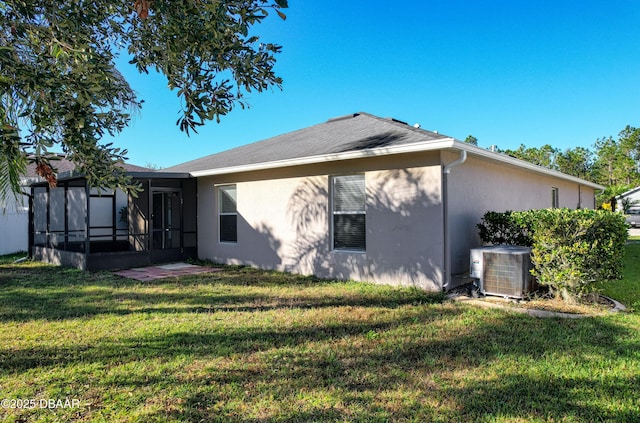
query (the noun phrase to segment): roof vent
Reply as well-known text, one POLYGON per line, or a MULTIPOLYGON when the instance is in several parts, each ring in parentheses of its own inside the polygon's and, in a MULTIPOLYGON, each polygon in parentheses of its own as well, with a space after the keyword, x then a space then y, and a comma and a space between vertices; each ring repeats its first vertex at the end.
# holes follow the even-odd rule
POLYGON ((438 130, 433 130, 432 132, 436 134, 438 134, 438 130))
POLYGON ((414 128, 419 129, 421 127, 420 123, 415 123, 413 126, 414 128))

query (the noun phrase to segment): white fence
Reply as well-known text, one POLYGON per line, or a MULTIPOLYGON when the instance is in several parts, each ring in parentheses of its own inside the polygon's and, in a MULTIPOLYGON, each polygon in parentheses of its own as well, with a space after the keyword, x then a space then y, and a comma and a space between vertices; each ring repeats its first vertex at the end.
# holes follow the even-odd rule
POLYGON ((0 255, 12 253, 20 251, 27 251, 28 247, 28 212, 27 201, 25 197, 24 204, 10 204, 7 206, 0 205, 0 255))

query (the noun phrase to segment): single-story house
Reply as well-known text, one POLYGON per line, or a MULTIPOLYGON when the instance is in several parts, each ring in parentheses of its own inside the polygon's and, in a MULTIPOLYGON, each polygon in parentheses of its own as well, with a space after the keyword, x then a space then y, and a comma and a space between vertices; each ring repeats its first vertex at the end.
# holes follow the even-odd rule
POLYGON ((408 285, 430 290, 448 290, 461 283, 463 274, 469 270, 469 249, 482 245, 475 227, 485 212, 556 207, 595 208, 595 192, 605 187, 478 147, 397 120, 356 113, 155 172, 142 168, 128 168, 129 173, 143 188, 137 198, 119 191, 89 189, 84 178, 70 171, 59 175, 56 189, 43 182, 32 184, 30 200, 30 253, 36 259, 91 270, 132 267, 196 257, 222 263, 241 264, 330 278, 359 280, 392 285, 408 285))
POLYGON ((451 289, 462 281, 455 277, 469 271, 469 249, 481 245, 476 226, 485 212, 555 207, 595 208, 595 190, 604 189, 600 185, 481 148, 393 119, 377 117, 366 113, 355 113, 292 132, 171 167, 164 171, 188 173, 198 180, 198 257, 218 262, 249 265, 329 278, 350 279, 397 285, 410 285, 430 290, 451 289))
POLYGON ((627 191, 617 196, 616 197, 616 211, 621 211, 625 210, 624 203, 626 202, 631 210, 636 214, 640 211, 640 185, 627 191))

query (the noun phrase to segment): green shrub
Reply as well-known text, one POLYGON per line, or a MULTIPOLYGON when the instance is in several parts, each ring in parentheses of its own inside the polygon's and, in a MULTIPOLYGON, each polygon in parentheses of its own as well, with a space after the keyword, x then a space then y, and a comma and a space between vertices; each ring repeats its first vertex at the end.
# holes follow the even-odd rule
POLYGON ((627 236, 627 225, 623 215, 602 210, 591 210, 548 209, 526 212, 532 227, 533 246, 532 251, 533 273, 540 284, 548 286, 557 294, 568 302, 594 291, 598 282, 620 278, 622 274, 622 264, 627 236))
POLYGON ((481 237, 486 243, 498 240, 502 243, 532 246, 533 273, 539 284, 549 287, 554 293, 567 301, 572 301, 595 290, 598 282, 621 278, 628 227, 622 214, 601 210, 544 209, 521 212, 508 212, 502 213, 488 212, 483 219, 483 224, 478 225, 481 237), (495 227, 504 234, 495 237, 485 233, 495 227))
POLYGON ((487 211, 482 218, 481 223, 477 224, 480 238, 486 243, 496 245, 512 245, 531 246, 532 242, 526 222, 518 217, 519 212, 505 211, 507 212, 499 212, 487 211))

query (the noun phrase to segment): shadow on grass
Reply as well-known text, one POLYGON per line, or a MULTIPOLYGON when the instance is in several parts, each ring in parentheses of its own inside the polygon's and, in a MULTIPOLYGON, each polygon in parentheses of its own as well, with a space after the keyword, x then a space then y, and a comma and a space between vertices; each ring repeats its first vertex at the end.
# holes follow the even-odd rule
POLYGON ((221 272, 162 279, 148 282, 141 282, 116 276, 106 272, 93 273, 48 266, 25 267, 17 266, 2 266, 0 270, 0 321, 56 320, 81 317, 90 317, 103 314, 124 315, 135 313, 183 313, 250 312, 297 308, 304 309, 349 306, 380 307, 393 308, 409 304, 439 303, 445 299, 441 293, 429 293, 416 289, 371 288, 366 284, 354 284, 351 290, 338 289, 338 295, 332 287, 345 287, 343 282, 321 280, 276 272, 268 272, 247 268, 232 267, 221 272), (304 293, 304 287, 319 288, 320 292, 310 295, 304 293))
MULTIPOLYGON (((169 402, 171 407, 158 407, 145 415, 144 421, 283 421, 379 421, 400 420, 423 421, 640 421, 640 366, 640 336, 635 323, 625 326, 613 318, 588 318, 577 320, 539 319, 503 311, 478 310, 462 305, 436 305, 441 299, 416 290, 395 290, 378 287, 332 291, 331 283, 306 292, 299 284, 288 290, 277 273, 272 282, 264 281, 260 292, 239 277, 229 286, 221 274, 142 284, 110 275, 67 271, 0 267, 0 311, 3 321, 21 321, 30 319, 61 320, 76 316, 148 313, 151 319, 142 323, 142 334, 131 333, 85 342, 82 338, 61 347, 45 343, 23 348, 0 346, 0 376, 10 379, 28 378, 35 392, 45 391, 50 384, 63 391, 73 384, 91 389, 105 421, 120 407, 143 413, 149 403, 169 402), (201 322, 185 328, 164 313, 194 313, 203 311, 209 313, 201 322), (151 388, 149 395, 118 402, 117 395, 151 388), (230 316, 239 311, 251 313, 236 325, 230 316), (264 319, 262 311, 271 311, 272 320, 264 319), (143 288, 158 288, 160 292, 140 292, 143 288), (348 307, 357 307, 361 316, 348 307)), ((110 321, 118 332, 122 319, 110 321)))
POLYGON ((122 372, 103 383, 105 390, 130 390, 157 382, 173 393, 170 399, 181 406, 154 412, 147 421, 177 421, 190 422, 213 421, 376 421, 399 420, 430 421, 486 421, 496 417, 508 421, 527 419, 546 421, 601 421, 634 422, 640 417, 637 395, 640 383, 636 365, 623 374, 611 373, 607 366, 619 367, 626 363, 638 363, 640 347, 638 334, 604 319, 561 320, 539 319, 506 313, 477 314, 462 307, 426 306, 417 313, 400 314, 381 322, 354 321, 332 324, 325 321, 304 327, 287 326, 280 329, 254 327, 219 328, 213 333, 180 332, 132 337, 88 347, 15 349, 0 351, 3 362, 3 374, 21 373, 35 367, 54 368, 96 364, 108 368, 126 363, 165 362, 187 357, 187 362, 213 363, 186 377, 178 367, 156 380, 144 371, 122 372), (446 321, 469 319, 469 325, 448 327, 446 321))
POLYGON ((78 289, 67 289, 62 292, 45 288, 36 292, 24 292, 20 290, 4 290, 0 295, 0 321, 62 320, 61 319, 87 318, 99 315, 127 315, 137 313, 160 313, 164 314, 189 313, 244 312, 261 312, 285 309, 312 309, 342 307, 360 307, 395 308, 406 305, 441 303, 442 299, 439 295, 425 295, 419 292, 417 296, 406 295, 392 296, 388 298, 377 296, 345 296, 330 294, 314 296, 299 295, 294 297, 277 295, 248 293, 238 295, 190 293, 139 293, 131 291, 117 292, 106 290, 97 292, 78 289))
MULTIPOLYGON (((419 328, 408 321, 400 321, 388 326, 358 326, 357 330, 341 328, 329 333, 328 339, 313 332, 297 334, 311 342, 342 339, 346 336, 356 336, 371 328, 382 337, 364 344, 354 343, 344 349, 294 353, 284 347, 293 347, 288 336, 272 344, 282 353, 267 355, 262 366, 238 366, 231 369, 212 369, 193 383, 199 389, 182 399, 183 407, 172 412, 159 412, 155 417, 159 420, 169 417, 188 422, 213 421, 377 421, 400 420, 423 421, 487 421, 498 418, 508 421, 527 419, 542 421, 601 421, 634 422, 640 418, 640 404, 636 401, 640 380, 638 373, 610 374, 599 361, 602 356, 613 362, 637 360, 640 345, 635 334, 633 342, 619 342, 633 334, 603 320, 591 319, 578 322, 562 320, 538 320, 533 333, 522 334, 521 330, 531 330, 531 317, 506 315, 499 320, 477 325, 466 334, 441 334, 434 338, 419 336, 419 328), (264 411, 261 417, 249 418, 240 404, 260 404, 266 398, 271 398, 272 408, 264 411), (534 363, 532 367, 510 368, 497 374, 483 376, 483 369, 500 366, 502 362, 534 363), (564 360, 572 357, 578 370, 568 367, 564 373, 554 360, 564 360), (404 333, 407 329, 416 331, 414 338, 407 336, 400 341, 392 336, 399 330, 404 333)), ((240 336, 233 343, 255 342, 256 338, 240 336)), ((441 318, 454 318, 455 314, 445 314, 441 318)), ((427 319, 419 324, 429 324, 433 320, 427 319)), ((265 344, 258 351, 269 351, 265 344)))
MULTIPOLYGON (((75 345, 71 347, 40 347, 21 349, 14 348, 6 349, 0 348, 0 355, 3 365, 0 369, 0 374, 22 372, 36 367, 69 366, 79 363, 117 364, 121 362, 160 358, 167 361, 179 356, 189 356, 193 358, 215 358, 257 353, 277 349, 287 349, 296 348, 303 344, 319 343, 377 332, 385 332, 417 320, 415 316, 406 316, 385 321, 375 322, 356 321, 345 323, 316 324, 304 327, 287 327, 282 329, 264 330, 253 327, 230 328, 222 326, 212 328, 212 333, 188 332, 176 332, 158 335, 153 334, 112 340, 105 340, 96 345, 75 345)), ((431 319, 442 314, 434 312, 422 316, 422 321, 431 319)), ((447 313, 453 316, 461 310, 451 310, 447 313)))

